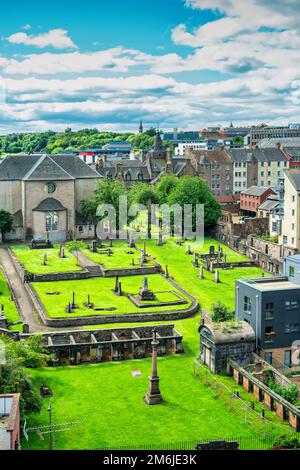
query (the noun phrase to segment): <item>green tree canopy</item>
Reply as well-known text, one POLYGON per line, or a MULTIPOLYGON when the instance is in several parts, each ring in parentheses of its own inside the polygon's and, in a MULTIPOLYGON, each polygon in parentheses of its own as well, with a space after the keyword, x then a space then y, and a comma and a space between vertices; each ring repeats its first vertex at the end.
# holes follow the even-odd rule
POLYGON ((4 209, 0 209, 0 233, 1 233, 3 237, 5 233, 10 231, 12 227, 13 223, 13 218, 12 214, 4 209))

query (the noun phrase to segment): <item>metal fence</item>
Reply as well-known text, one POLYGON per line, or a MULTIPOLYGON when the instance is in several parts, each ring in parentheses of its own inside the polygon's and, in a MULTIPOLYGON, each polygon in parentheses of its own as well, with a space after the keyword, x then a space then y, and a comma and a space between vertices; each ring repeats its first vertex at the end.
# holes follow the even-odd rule
MULTIPOLYGON (((237 441, 239 450, 270 450, 274 448, 274 443, 282 434, 264 433, 261 434, 253 434, 248 436, 230 437, 223 437, 207 439, 200 439, 197 441, 186 441, 172 442, 158 443, 136 444, 118 445, 114 444, 113 446, 105 445, 94 450, 124 450, 132 451, 136 450, 163 451, 180 451, 195 450, 198 443, 204 444, 212 443, 212 441, 225 441, 228 443, 237 441)), ((288 439, 297 439, 300 446, 300 433, 285 433, 284 436, 288 439)))

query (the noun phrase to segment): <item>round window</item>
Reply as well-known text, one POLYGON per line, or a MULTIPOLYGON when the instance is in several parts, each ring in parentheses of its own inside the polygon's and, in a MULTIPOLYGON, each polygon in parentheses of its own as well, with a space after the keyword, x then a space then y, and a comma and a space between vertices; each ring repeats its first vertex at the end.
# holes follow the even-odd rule
POLYGON ((47 183, 47 189, 48 193, 54 193, 56 189, 56 185, 55 184, 51 182, 52 183, 47 183))

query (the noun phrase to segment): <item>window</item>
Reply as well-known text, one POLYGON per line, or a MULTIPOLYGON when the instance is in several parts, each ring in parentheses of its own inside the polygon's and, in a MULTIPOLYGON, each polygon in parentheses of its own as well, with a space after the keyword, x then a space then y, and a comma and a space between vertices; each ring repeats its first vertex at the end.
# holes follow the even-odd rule
POLYGON ((79 232, 83 232, 83 226, 79 226, 78 228, 79 232))
POLYGON ((46 184, 47 188, 47 192, 50 194, 55 192, 56 188, 56 187, 55 183, 51 182, 50 182, 46 184))
POLYGON ((297 323, 293 323, 295 324, 285 324, 285 333, 291 333, 298 332, 299 330, 299 324, 297 323))
POLYGON ((274 315, 274 303, 272 302, 268 302, 270 303, 266 303, 265 310, 265 320, 268 320, 273 319, 274 315))
POLYGON ((265 342, 268 343, 272 343, 274 340, 275 333, 273 327, 274 326, 268 326, 266 327, 265 328, 265 342))
POLYGON ((249 297, 245 296, 244 299, 244 312, 250 314, 251 314, 251 299, 249 297))
POLYGON ((291 350, 287 350, 285 351, 284 352, 284 365, 288 367, 292 366, 291 365, 291 350))
POLYGON ((46 231, 52 231, 57 230, 58 226, 58 216, 56 212, 47 212, 45 218, 46 231))
POLYGON ((285 246, 288 242, 288 237, 287 236, 283 236, 283 243, 285 246))
POLYGON ((298 301, 299 300, 287 300, 289 301, 285 301, 285 309, 288 310, 298 309, 299 304, 298 301))
POLYGON ((295 269, 294 266, 289 266, 289 275, 290 277, 294 277, 295 273, 295 269))
POLYGON ((269 363, 271 366, 272 364, 272 352, 266 352, 265 355, 265 361, 269 363))

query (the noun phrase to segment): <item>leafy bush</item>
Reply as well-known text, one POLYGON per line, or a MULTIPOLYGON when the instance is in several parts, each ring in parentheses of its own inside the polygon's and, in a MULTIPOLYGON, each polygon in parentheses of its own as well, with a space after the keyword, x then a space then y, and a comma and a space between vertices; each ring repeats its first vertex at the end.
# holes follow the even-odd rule
POLYGON ((299 449, 300 447, 300 443, 297 438, 290 436, 285 435, 281 435, 274 441, 273 446, 274 448, 293 449, 299 449))
POLYGON ((85 249, 86 245, 84 242, 80 241, 70 241, 66 243, 66 247, 70 252, 77 251, 81 249, 85 249))
POLYGON ((292 404, 297 404, 298 400, 298 388, 296 384, 291 384, 290 386, 286 387, 280 385, 276 383, 270 378, 267 382, 267 386, 276 393, 292 404))
POLYGON ((229 321, 234 319, 235 313, 224 304, 222 302, 218 301, 212 307, 211 311, 211 315, 213 322, 218 322, 216 323, 229 321))

